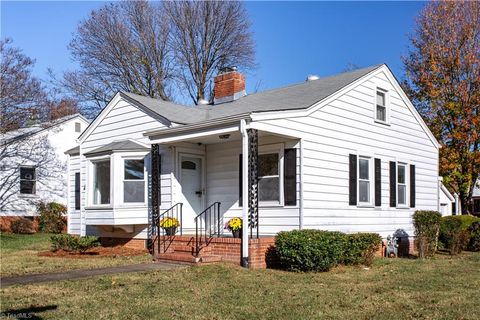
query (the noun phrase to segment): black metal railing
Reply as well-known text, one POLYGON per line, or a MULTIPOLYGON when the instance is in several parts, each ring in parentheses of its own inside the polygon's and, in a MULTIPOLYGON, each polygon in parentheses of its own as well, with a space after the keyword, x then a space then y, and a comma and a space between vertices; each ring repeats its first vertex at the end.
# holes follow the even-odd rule
POLYGON ((183 222, 183 215, 182 213, 183 203, 177 203, 162 213, 155 222, 156 226, 157 244, 157 251, 159 254, 163 243, 163 252, 166 252, 168 248, 167 242, 170 242, 177 233, 183 234, 182 228, 183 222), (169 229, 169 230, 165 229, 160 226, 163 219, 168 219, 168 218, 172 219, 176 219, 179 223, 179 227, 169 229))
POLYGON ((221 230, 220 209, 220 202, 215 202, 207 208, 202 212, 196 216, 194 220, 196 225, 195 248, 195 253, 197 257, 203 245, 205 245, 211 237, 215 236, 220 237, 222 229, 221 230))

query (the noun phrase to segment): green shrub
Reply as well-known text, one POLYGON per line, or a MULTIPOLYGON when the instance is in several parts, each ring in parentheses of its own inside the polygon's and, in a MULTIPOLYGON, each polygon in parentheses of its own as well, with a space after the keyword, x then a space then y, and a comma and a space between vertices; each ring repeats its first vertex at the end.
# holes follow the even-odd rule
POLYGON ((420 258, 422 259, 433 256, 436 250, 440 225, 441 217, 441 213, 434 211, 416 211, 413 215, 413 222, 415 231, 416 241, 415 241, 420 258))
POLYGON ((346 237, 345 250, 342 259, 342 263, 347 264, 361 264, 371 266, 374 258, 382 243, 382 239, 379 234, 375 233, 357 233, 355 234, 346 234, 345 237, 346 237))
POLYGON ((275 242, 279 259, 282 266, 291 271, 328 271, 334 266, 341 262, 344 251, 345 243, 345 236, 342 232, 337 232, 313 230, 295 230, 287 232, 280 232, 277 236, 275 242))
POLYGON ((472 224, 476 222, 480 221, 480 219, 472 216, 464 215, 458 216, 451 216, 443 217, 441 221, 440 230, 439 240, 442 244, 445 249, 449 250, 450 254, 455 255, 466 249, 469 243, 471 236, 469 229, 472 224))
POLYGON ((52 245, 52 251, 62 250, 70 252, 78 252, 83 253, 89 249, 95 247, 99 245, 99 241, 98 237, 92 236, 79 237, 68 234, 60 234, 56 235, 52 235, 50 238, 52 245))
POLYGON ((11 231, 16 234, 31 234, 35 233, 35 230, 34 225, 32 220, 25 218, 22 217, 17 220, 13 221, 10 226, 11 231))
POLYGON ((66 225, 66 220, 64 216, 67 212, 67 208, 64 205, 54 202, 47 203, 42 201, 37 204, 37 211, 39 215, 39 227, 43 232, 52 233, 61 233, 65 229, 66 225))
POLYGON ((371 265, 374 257, 381 244, 382 240, 378 234, 369 233, 345 234, 340 232, 336 232, 315 230, 293 230, 295 231, 282 232, 277 235, 275 242, 275 253, 281 265, 288 270, 295 271, 327 271, 338 264, 360 264, 371 265))
POLYGON ((470 240, 468 246, 468 250, 476 252, 480 251, 480 222, 477 221, 472 223, 468 230, 470 234, 470 240))

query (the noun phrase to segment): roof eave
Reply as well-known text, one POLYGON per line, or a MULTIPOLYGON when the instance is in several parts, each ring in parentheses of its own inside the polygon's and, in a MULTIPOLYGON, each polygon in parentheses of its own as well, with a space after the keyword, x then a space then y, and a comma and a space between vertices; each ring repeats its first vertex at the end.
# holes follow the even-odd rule
POLYGON ((142 134, 145 136, 150 137, 163 135, 168 134, 177 133, 181 133, 198 130, 199 129, 203 129, 236 122, 242 120, 246 119, 250 119, 250 111, 249 113, 245 113, 238 115, 204 121, 192 124, 184 125, 178 127, 168 128, 158 130, 148 131, 142 134))

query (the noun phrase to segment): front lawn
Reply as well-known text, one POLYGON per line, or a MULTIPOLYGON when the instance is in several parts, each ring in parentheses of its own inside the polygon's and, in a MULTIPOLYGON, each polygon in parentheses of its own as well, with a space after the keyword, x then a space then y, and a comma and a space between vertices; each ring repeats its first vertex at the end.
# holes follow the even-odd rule
POLYGON ((51 247, 49 239, 51 235, 43 233, 38 233, 31 235, 22 235, 6 233, 0 233, 0 249, 1 247, 0 260, 1 268, 0 277, 34 273, 40 273, 78 269, 94 268, 123 265, 143 262, 151 260, 151 256, 147 254, 137 256, 121 257, 99 257, 91 256, 84 258, 42 257, 37 255, 39 252, 48 251, 51 247))
POLYGON ((437 255, 434 260, 422 261, 411 259, 377 259, 372 268, 367 270, 361 267, 338 267, 327 273, 293 273, 275 270, 249 270, 227 265, 213 265, 174 270, 104 276, 81 280, 46 283, 35 285, 9 287, 2 290, 2 312, 12 313, 38 311, 37 316, 47 319, 211 319, 424 319, 477 319, 480 312, 480 253, 465 253, 453 259, 445 255, 437 255))

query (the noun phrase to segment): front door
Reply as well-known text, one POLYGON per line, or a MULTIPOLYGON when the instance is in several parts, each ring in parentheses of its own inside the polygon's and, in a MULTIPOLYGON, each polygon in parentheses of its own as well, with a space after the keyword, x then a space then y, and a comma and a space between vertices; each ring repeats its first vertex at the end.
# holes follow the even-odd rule
POLYGON ((204 193, 205 193, 203 181, 203 158, 198 156, 190 155, 180 155, 180 182, 185 203, 184 204, 184 211, 187 224, 190 219, 192 219, 203 210, 204 198, 204 193))

